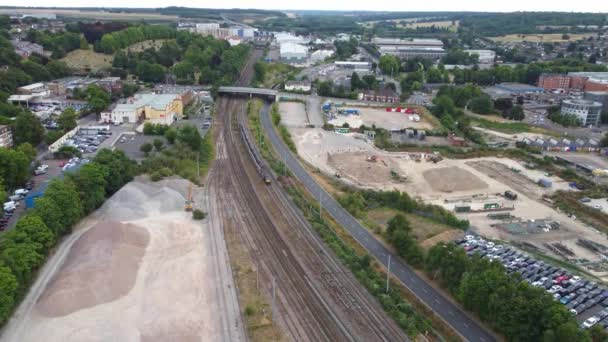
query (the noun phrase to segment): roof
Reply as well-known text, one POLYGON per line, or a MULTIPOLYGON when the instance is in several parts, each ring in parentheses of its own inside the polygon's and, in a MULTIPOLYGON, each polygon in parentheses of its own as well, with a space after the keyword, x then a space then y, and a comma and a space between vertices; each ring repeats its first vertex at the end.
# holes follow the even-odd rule
POLYGON ((305 46, 300 44, 288 42, 286 43, 281 43, 280 48, 280 54, 291 53, 306 54, 308 51, 308 47, 305 46))
POLYGON ((19 101, 17 102, 24 101, 28 101, 37 96, 35 95, 11 95, 7 100, 10 102, 19 101))
POLYGON ((28 85, 20 87, 19 88, 19 89, 28 90, 33 90, 42 87, 46 86, 42 83, 38 82, 40 83, 35 83, 28 85))
POLYGON ((337 65, 352 65, 367 66, 371 66, 371 64, 372 63, 363 61, 364 62, 358 61, 335 61, 334 64, 337 65))
POLYGON ((180 96, 176 94, 136 94, 131 102, 121 104, 117 104, 113 111, 131 111, 142 107, 149 106, 156 110, 165 110, 167 106, 177 98, 180 96))

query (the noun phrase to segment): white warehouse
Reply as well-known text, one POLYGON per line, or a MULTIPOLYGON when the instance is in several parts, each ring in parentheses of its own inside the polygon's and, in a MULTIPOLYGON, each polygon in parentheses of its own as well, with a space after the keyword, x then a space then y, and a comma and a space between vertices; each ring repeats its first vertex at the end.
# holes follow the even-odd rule
POLYGON ((303 45, 288 42, 280 44, 280 56, 281 60, 288 62, 298 62, 306 60, 308 57, 308 47, 303 45))

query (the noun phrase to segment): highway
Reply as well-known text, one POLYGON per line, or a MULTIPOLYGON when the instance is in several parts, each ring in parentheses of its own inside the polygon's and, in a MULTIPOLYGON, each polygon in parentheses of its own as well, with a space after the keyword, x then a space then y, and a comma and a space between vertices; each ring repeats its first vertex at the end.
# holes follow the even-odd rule
POLYGON ((310 193, 320 200, 324 209, 340 224, 373 256, 386 267, 388 262, 388 257, 391 253, 391 273, 396 277, 422 301, 444 320, 466 340, 471 341, 489 342, 497 339, 473 320, 460 308, 448 300, 439 292, 421 278, 406 264, 398 257, 394 255, 370 233, 359 222, 340 206, 338 202, 319 185, 315 181, 307 172, 294 155, 290 152, 273 127, 269 115, 269 106, 265 105, 261 112, 262 123, 271 143, 294 175, 301 181, 310 193))

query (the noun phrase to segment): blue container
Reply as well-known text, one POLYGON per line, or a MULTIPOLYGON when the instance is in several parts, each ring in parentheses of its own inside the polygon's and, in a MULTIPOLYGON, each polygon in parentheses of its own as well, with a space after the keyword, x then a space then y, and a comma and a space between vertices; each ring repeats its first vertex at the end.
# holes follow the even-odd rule
POLYGON ((36 197, 37 198, 43 196, 43 192, 37 192, 35 193, 30 193, 24 200, 25 204, 27 209, 30 209, 34 207, 36 197))

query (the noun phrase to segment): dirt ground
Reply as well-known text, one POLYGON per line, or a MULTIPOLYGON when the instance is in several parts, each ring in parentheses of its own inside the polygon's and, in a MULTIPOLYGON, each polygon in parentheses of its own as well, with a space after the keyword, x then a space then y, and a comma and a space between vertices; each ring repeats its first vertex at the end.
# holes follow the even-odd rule
MULTIPOLYGON (((230 298, 236 299, 230 271, 222 273, 208 221, 193 221, 190 214, 183 211, 184 197, 189 182, 178 178, 155 183, 136 181, 127 184, 98 210, 86 219, 62 245, 41 271, 38 280, 3 333, 2 341, 194 341, 245 340, 238 305, 235 312, 230 298)), ((195 205, 199 206, 206 201, 200 188, 195 194, 195 205)))
POLYGON ((279 102, 279 110, 281 114, 281 122, 287 127, 304 127, 309 124, 309 120, 306 111, 305 104, 298 102, 279 102))
POLYGON ((559 33, 554 34, 514 34, 496 37, 488 37, 492 40, 498 42, 538 42, 542 43, 561 42, 575 41, 585 39, 596 34, 591 33, 581 34, 567 34, 571 37, 568 41, 563 39, 563 34, 559 33))
POLYGON ((380 128, 391 130, 395 130, 407 128, 426 129, 431 129, 433 128, 432 124, 423 117, 420 118, 420 121, 416 122, 410 119, 410 115, 404 113, 388 112, 383 108, 353 107, 348 107, 358 109, 360 113, 359 115, 340 115, 338 114, 336 119, 328 122, 340 127, 346 121, 350 127, 358 127, 362 125, 370 126, 375 125, 380 128))
MULTIPOLYGON (((473 230, 487 237, 507 241, 531 243, 548 255, 557 256, 546 248, 545 243, 560 242, 572 249, 577 257, 599 262, 600 256, 578 245, 577 238, 585 238, 608 246, 606 235, 552 208, 550 203, 543 201, 543 195, 552 195, 556 190, 577 191, 569 187, 568 183, 555 176, 547 176, 544 172, 534 169, 527 169, 520 161, 504 158, 491 157, 470 159, 444 159, 436 164, 427 160, 427 156, 421 153, 391 153, 379 150, 355 135, 341 134, 319 130, 291 130, 301 158, 330 177, 335 177, 336 171, 340 176, 340 181, 363 188, 379 190, 400 190, 424 201, 452 210, 457 206, 469 206, 473 210, 483 210, 486 204, 498 204, 498 213, 510 213, 515 221, 546 220, 560 222, 559 230, 532 232, 522 234, 503 230, 495 225, 503 221, 489 219, 488 212, 472 213, 457 213, 458 217, 469 220, 473 230), (552 181, 552 188, 541 188, 537 183, 540 178, 546 178, 552 181), (516 201, 507 200, 502 194, 509 189, 519 195, 516 201), (397 181, 390 176, 390 169, 397 170, 404 179, 397 181), (378 162, 372 163, 365 160, 370 155, 378 156, 378 162)), ((596 273, 598 277, 608 277, 608 273, 596 273)))
POLYGON ((112 66, 113 56, 95 52, 91 50, 86 50, 78 49, 68 53, 66 56, 60 60, 64 62, 71 68, 78 69, 90 68, 93 72, 98 70, 112 66))

